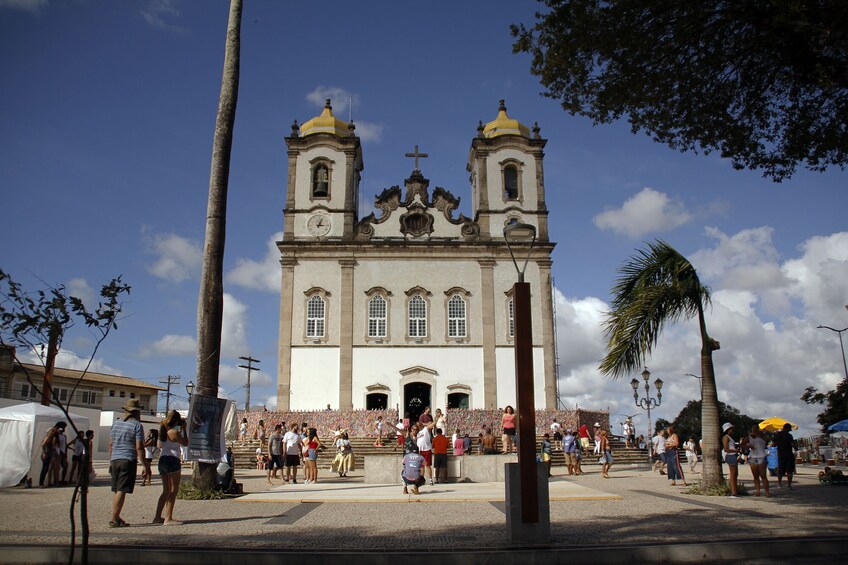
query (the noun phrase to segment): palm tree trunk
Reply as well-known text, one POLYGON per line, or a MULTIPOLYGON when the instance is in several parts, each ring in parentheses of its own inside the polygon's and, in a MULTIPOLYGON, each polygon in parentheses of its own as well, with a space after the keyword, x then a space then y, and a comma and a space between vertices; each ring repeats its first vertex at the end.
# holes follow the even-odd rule
POLYGON ((699 321, 702 341, 701 360, 701 406, 702 412, 701 416, 702 426, 701 434, 702 440, 702 487, 718 486, 723 480, 721 460, 719 408, 717 394, 712 352, 719 348, 718 343, 707 334, 703 311, 703 307, 699 306, 699 321))
MULTIPOLYGON (((242 0, 231 0, 227 34, 222 82, 216 121, 211 166, 204 253, 198 305, 197 335, 198 339, 196 394, 217 397, 223 310, 223 263, 226 229, 226 212, 230 158, 239 85, 240 29, 242 10, 242 0)), ((194 484, 199 488, 206 489, 214 487, 216 466, 212 464, 200 464, 195 467, 194 484)))

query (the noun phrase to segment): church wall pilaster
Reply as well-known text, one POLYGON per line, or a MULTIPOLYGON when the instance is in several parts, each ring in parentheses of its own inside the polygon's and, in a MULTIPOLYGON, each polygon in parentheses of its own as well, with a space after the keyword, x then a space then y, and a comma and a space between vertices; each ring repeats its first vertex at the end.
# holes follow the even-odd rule
POLYGON ((280 312, 277 379, 277 410, 285 411, 290 409, 291 387, 292 323, 294 288, 294 270, 298 262, 293 258, 282 258, 281 263, 282 272, 280 296, 280 312))
POLYGON ((496 345, 495 301, 494 284, 494 269, 496 262, 492 259, 478 259, 481 272, 481 297, 482 319, 483 359, 483 408, 490 409, 497 406, 497 372, 496 345))
POLYGON ((343 410, 353 410, 353 339, 354 299, 353 295, 354 287, 354 272, 357 262, 353 259, 343 259, 338 261, 341 268, 340 325, 339 331, 340 343, 339 390, 339 408, 343 410))
POLYGON ((542 337, 542 342, 544 354, 544 393, 546 409, 557 409, 556 361, 555 357, 553 303, 551 271, 552 261, 538 261, 541 291, 542 337))

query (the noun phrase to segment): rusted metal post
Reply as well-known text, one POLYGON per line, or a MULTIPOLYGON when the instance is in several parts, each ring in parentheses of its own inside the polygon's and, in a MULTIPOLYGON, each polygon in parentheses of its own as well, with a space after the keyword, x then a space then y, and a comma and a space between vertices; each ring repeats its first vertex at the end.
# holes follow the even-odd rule
POLYGON ((532 324, 530 297, 530 284, 523 282, 516 282, 513 288, 515 365, 518 424, 518 456, 521 485, 522 523, 539 523, 538 479, 536 457, 536 449, 533 357, 532 324))

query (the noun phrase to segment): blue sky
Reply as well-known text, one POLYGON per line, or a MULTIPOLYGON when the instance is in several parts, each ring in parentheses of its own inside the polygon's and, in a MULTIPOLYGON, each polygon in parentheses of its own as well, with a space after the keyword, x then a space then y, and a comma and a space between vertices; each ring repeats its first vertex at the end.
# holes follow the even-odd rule
MULTIPOLYGON (((470 188, 465 164, 478 121, 493 120, 502 97, 511 116, 527 124, 539 123, 546 147, 545 178, 552 222, 561 394, 564 404, 611 410, 613 420, 636 412, 628 379, 613 381, 599 376, 596 367, 605 347, 600 325, 617 267, 647 240, 664 238, 691 260, 715 295, 706 323, 723 348, 714 355, 720 399, 755 417, 784 416, 812 431, 817 411, 797 400, 807 386, 830 389, 843 377, 837 335, 816 326, 848 327, 848 190, 848 173, 837 169, 824 174, 800 172, 790 181, 775 185, 756 172, 739 172, 715 155, 680 154, 631 132, 625 123, 594 127, 587 119, 566 115, 529 73, 529 57, 511 54, 510 22, 530 22, 537 5, 529 2, 281 2, 245 0, 242 30, 241 77, 231 169, 225 264, 225 323, 221 377, 222 392, 243 403, 245 375, 236 357, 249 354, 262 361, 251 392, 252 402, 273 405, 278 325, 279 273, 273 242, 282 225, 286 172, 285 138, 294 119, 301 123, 319 113, 324 97, 331 97, 337 116, 352 114, 363 143, 362 200, 367 207, 384 188, 402 183, 413 167, 402 154, 417 145, 431 156, 420 167, 434 186, 442 186, 462 198, 461 211, 469 215, 470 188)), ((228 4, 222 1, 176 0, 92 1, 0 0, 0 60, 5 76, 0 86, 0 177, 4 231, 0 265, 28 287, 63 283, 82 297, 93 297, 101 284, 119 274, 134 288, 118 330, 101 348, 96 368, 156 383, 170 373, 194 380, 196 309, 214 119, 219 93, 228 4)), ((681 323, 666 330, 648 368, 667 383, 657 415, 671 420, 698 391, 698 381, 683 374, 699 372, 699 340, 693 323, 681 323)), ((60 364, 74 367, 90 350, 93 338, 83 330, 67 336, 60 364)))

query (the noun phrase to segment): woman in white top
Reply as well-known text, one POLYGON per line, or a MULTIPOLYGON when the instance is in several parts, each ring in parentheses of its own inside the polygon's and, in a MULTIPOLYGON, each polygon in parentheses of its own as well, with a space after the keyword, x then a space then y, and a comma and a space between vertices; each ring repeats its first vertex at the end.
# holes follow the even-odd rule
POLYGON ((158 500, 153 524, 178 525, 183 523, 173 519, 173 511, 181 479, 180 447, 189 445, 186 433, 186 422, 176 410, 171 410, 161 423, 159 433, 159 445, 161 452, 158 464, 158 468, 162 478, 163 490, 158 500), (161 516, 165 511, 165 517, 161 516))
POLYGON ((435 423, 435 427, 433 431, 435 435, 435 429, 442 429, 443 434, 447 436, 448 428, 447 429, 448 424, 445 416, 440 409, 437 408, 436 411, 435 423))
POLYGON ((759 425, 753 425, 750 433, 748 442, 749 448, 748 462, 753 476, 756 490, 756 496, 760 496, 761 482, 765 492, 765 497, 770 497, 766 458, 767 454, 767 444, 763 437, 759 425))
POLYGON ((733 426, 729 421, 722 426, 722 430, 724 434, 722 438, 722 445, 724 453, 725 462, 727 463, 729 472, 729 482, 732 498, 737 498, 738 482, 738 459, 739 447, 732 435, 734 431, 733 426))

